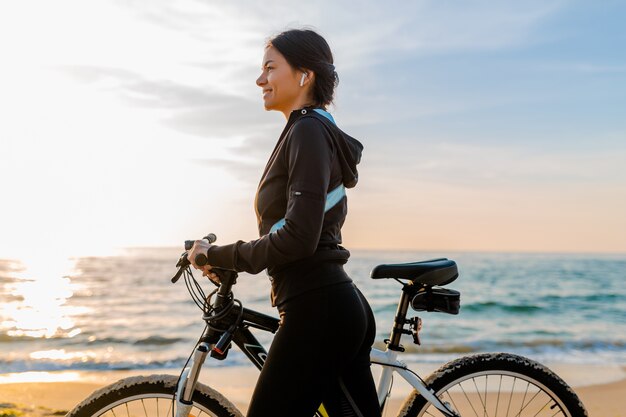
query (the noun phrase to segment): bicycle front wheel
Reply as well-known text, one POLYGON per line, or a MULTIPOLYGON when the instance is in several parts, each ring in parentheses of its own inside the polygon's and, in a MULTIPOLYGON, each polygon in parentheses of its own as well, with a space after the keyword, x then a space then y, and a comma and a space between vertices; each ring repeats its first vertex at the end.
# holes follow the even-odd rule
MULTIPOLYGON (((529 359, 517 355, 502 353, 491 353, 463 357, 444 365, 426 379, 427 386, 433 389, 438 398, 461 416, 518 417, 586 417, 587 413, 579 398, 563 380, 546 367, 529 359)), ((407 417, 443 416, 437 409, 414 390, 404 403, 399 415, 407 417)))
MULTIPOLYGON (((66 417, 112 417, 127 416, 162 417, 173 416, 175 412, 174 395, 178 378, 171 375, 152 375, 126 378, 114 383, 95 392, 69 412, 66 417)), ((201 414, 211 417, 243 417, 233 404, 218 392, 204 385, 198 383, 192 398, 193 406, 189 416, 197 416, 201 414)))

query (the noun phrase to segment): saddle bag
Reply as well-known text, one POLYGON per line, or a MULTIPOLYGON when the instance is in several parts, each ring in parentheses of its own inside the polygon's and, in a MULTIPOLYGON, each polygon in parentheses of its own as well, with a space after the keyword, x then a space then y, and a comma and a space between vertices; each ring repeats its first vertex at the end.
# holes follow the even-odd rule
POLYGON ((455 315, 459 313, 460 307, 460 292, 456 290, 425 286, 420 288, 411 300, 411 307, 417 311, 442 312, 455 315))

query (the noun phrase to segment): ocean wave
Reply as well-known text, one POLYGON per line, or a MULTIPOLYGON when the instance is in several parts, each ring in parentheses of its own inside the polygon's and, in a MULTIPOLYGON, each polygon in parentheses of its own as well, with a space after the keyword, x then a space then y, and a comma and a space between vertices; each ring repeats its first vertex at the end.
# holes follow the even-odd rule
MULTIPOLYGON (((442 344, 419 346, 409 343, 402 344, 407 355, 406 360, 414 360, 426 362, 440 362, 479 352, 508 352, 530 357, 542 361, 553 361, 567 363, 618 363, 626 364, 626 341, 582 341, 564 342, 560 340, 547 339, 517 343, 506 341, 483 341, 461 344, 442 344)), ((154 358, 134 352, 127 354, 120 353, 114 357, 103 355, 67 355, 67 359, 52 359, 48 357, 36 358, 22 358, 0 357, 0 369, 5 373, 36 371, 64 371, 75 370, 92 371, 174 369, 182 368, 187 359, 186 352, 172 351, 167 355, 154 358)), ((227 361, 211 361, 211 366, 243 366, 251 364, 240 350, 234 347, 229 352, 227 361)), ((381 342, 377 342, 373 347, 384 350, 386 346, 381 342)))
POLYGON ((0 333, 0 343, 5 343, 28 342, 35 342, 44 340, 49 341, 64 339, 69 339, 68 333, 64 333, 56 334, 52 336, 40 335, 42 336, 31 336, 23 334, 15 335, 10 335, 6 333, 0 333))
POLYGON ((67 344, 77 345, 84 344, 85 346, 118 345, 151 346, 165 346, 175 344, 181 342, 186 342, 192 345, 196 339, 191 338, 187 339, 183 338, 155 336, 149 336, 139 339, 132 339, 116 337, 102 337, 98 338, 87 334, 82 334, 78 337, 74 336, 70 337, 68 333, 58 334, 50 337, 46 336, 10 335, 6 333, 0 333, 0 343, 29 343, 45 341, 55 341, 67 344))
POLYGON ((461 303, 461 310, 464 312, 475 312, 484 313, 493 310, 497 310, 510 313, 534 313, 545 309, 540 306, 532 304, 505 304, 492 301, 487 302, 482 302, 466 304, 461 303))
POLYGON ((624 301, 626 300, 626 296, 621 294, 611 293, 603 293, 599 292, 597 293, 582 295, 573 295, 569 294, 561 295, 553 294, 542 296, 539 300, 550 302, 565 300, 570 303, 575 302, 583 302, 590 303, 607 302, 624 301))
POLYGON ((93 337, 89 337, 86 343, 90 346, 111 345, 121 345, 144 346, 165 346, 175 344, 181 342, 188 342, 190 345, 194 343, 195 339, 189 338, 190 339, 181 338, 156 336, 149 336, 139 339, 135 339, 115 337, 103 337, 97 338, 93 337))
MULTIPOLYGON (((419 346, 412 343, 402 345, 406 353, 437 353, 448 354, 452 353, 459 354, 465 354, 479 351, 476 346, 464 344, 439 345, 419 346)), ((385 343, 378 341, 374 343, 374 348, 381 350, 385 350, 385 343)))
POLYGON ((22 295, 10 294, 3 294, 2 296, 2 300, 3 304, 6 304, 20 302, 24 301, 24 297, 22 295))
MULTIPOLYGON (((34 370, 100 370, 115 370, 157 368, 168 366, 179 366, 183 356, 193 348, 196 339, 174 338, 166 338, 150 336, 135 341, 119 338, 104 338, 88 342, 72 340, 59 340, 53 345, 37 345, 33 350, 48 348, 62 350, 67 354, 55 359, 49 357, 33 358, 32 353, 17 354, 17 350, 9 348, 0 353, 0 369, 4 372, 14 372, 5 369, 34 370)), ((568 361, 568 358, 585 357, 587 361, 599 358, 614 358, 614 362, 623 363, 626 357, 626 340, 566 340, 556 337, 547 337, 528 340, 492 339, 473 340, 461 343, 447 343, 441 340, 423 339, 425 345, 419 346, 414 344, 406 336, 402 342, 407 354, 430 355, 437 357, 458 357, 470 353, 502 351, 530 355, 547 355, 568 361)), ((229 366, 248 363, 237 347, 233 347, 228 360, 224 365, 229 366)), ((40 341, 42 339, 23 336, 17 338, 19 343, 40 341)), ((384 351, 386 346, 379 339, 373 346, 384 351)), ((14 342, 16 338, 8 338, 0 336, 0 341, 14 342)), ((269 341, 265 340, 264 344, 269 347, 269 341)), ((29 348, 19 347, 23 352, 29 348)))
POLYGON ((29 336, 22 335, 18 336, 13 336, 9 335, 6 333, 0 333, 0 343, 9 343, 27 341, 31 341, 41 339, 29 336))
POLYGON ((69 361, 39 360, 0 360, 0 369, 2 369, 2 373, 10 373, 40 371, 67 371, 71 370, 92 371, 111 371, 142 370, 172 368, 182 368, 188 357, 179 357, 171 360, 138 362, 128 361, 101 361, 95 360, 83 361, 85 360, 69 361))
POLYGON ((616 340, 618 341, 590 340, 567 341, 560 339, 538 339, 529 341, 515 342, 507 341, 498 343, 501 345, 507 347, 545 348, 561 348, 567 350, 596 351, 599 350, 626 350, 626 341, 616 340))
POLYGON ((185 341, 185 339, 179 338, 170 338, 159 336, 150 336, 145 338, 138 340, 133 343, 135 345, 157 345, 157 346, 174 344, 180 342, 185 341))
MULTIPOLYGON (((416 345, 412 343, 407 343, 403 344, 406 353, 441 354, 463 354, 488 351, 516 351, 520 350, 529 351, 562 351, 565 355, 569 352, 576 351, 593 353, 601 351, 604 352, 622 352, 626 353, 626 341, 619 340, 615 341, 590 340, 572 341, 567 341, 560 339, 539 339, 527 341, 491 340, 486 340, 463 344, 444 344, 416 345)), ((378 341, 374 345, 375 348, 385 350, 385 343, 378 341)))

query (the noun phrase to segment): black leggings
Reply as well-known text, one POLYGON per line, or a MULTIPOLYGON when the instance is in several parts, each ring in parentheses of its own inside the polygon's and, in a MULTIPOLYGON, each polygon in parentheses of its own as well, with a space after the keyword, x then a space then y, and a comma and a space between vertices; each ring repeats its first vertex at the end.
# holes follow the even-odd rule
POLYGON ((381 413, 370 368, 370 350, 375 337, 375 322, 370 306, 357 288, 350 282, 320 288, 295 297, 279 307, 281 318, 281 326, 275 336, 255 389, 247 415, 249 417, 312 417, 322 402, 330 417, 380 417, 381 413))

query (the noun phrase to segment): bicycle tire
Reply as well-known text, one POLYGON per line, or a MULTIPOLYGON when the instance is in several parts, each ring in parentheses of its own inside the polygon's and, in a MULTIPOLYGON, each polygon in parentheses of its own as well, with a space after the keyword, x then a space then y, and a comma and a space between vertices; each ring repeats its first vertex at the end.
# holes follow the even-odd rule
MULTIPOLYGON (((586 417, 587 412, 576 394, 563 380, 545 366, 522 356, 503 353, 489 353, 463 357, 445 364, 426 379, 426 385, 433 389, 437 396, 461 416, 480 416, 499 417, 512 416, 521 417, 534 416, 538 417, 547 416, 586 417)), ((439 416, 444 415, 415 390, 407 398, 400 410, 398 416, 409 417, 439 416)))
MULTIPOLYGON (((176 389, 178 377, 171 375, 151 375, 125 378, 94 392, 68 413, 65 417, 92 417, 139 416, 153 416, 164 417, 173 415, 174 405, 172 400, 176 389)), ((227 399, 221 394, 213 389, 202 384, 198 383, 192 397, 193 407, 191 414, 197 416, 201 413, 213 417, 243 417, 240 411, 227 399)))

